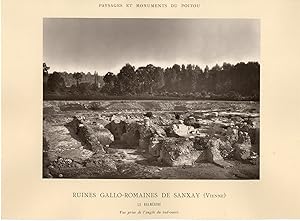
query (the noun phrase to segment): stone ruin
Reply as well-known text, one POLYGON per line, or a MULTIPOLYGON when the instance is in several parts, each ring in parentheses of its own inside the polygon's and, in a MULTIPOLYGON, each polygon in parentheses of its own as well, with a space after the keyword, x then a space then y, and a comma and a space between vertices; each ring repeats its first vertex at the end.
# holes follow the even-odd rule
POLYGON ((93 149, 100 150, 98 142, 102 145, 110 145, 115 141, 124 147, 129 148, 135 148, 142 152, 148 153, 159 161, 164 163, 169 166, 192 165, 197 162, 211 162, 222 167, 232 166, 224 160, 232 159, 254 163, 253 159, 257 157, 257 152, 253 147, 249 133, 253 135, 252 139, 257 139, 253 128, 244 125, 239 129, 232 125, 217 123, 212 124, 204 130, 196 123, 194 119, 190 117, 184 121, 181 120, 177 123, 171 124, 168 128, 164 128, 158 125, 153 123, 149 117, 144 117, 144 121, 126 121, 126 119, 119 119, 115 118, 103 128, 99 129, 96 133, 94 128, 89 129, 86 125, 79 129, 79 131, 88 143, 97 147, 93 149), (194 127, 195 123, 197 128, 194 127))
POLYGON ((116 144, 124 148, 135 149, 157 160, 156 161, 171 167, 176 166, 192 166, 196 163, 206 162, 210 162, 224 168, 233 166, 228 160, 235 160, 257 164, 258 162, 258 139, 259 129, 249 124, 241 124, 243 123, 231 124, 216 121, 210 124, 206 124, 205 121, 197 121, 192 116, 184 120, 180 120, 168 126, 161 126, 155 123, 148 117, 144 117, 143 121, 135 120, 130 120, 114 116, 109 123, 104 126, 95 122, 91 123, 87 123, 84 117, 76 116, 67 124, 79 138, 87 149, 95 153, 85 164, 86 167, 97 166, 105 169, 109 163, 109 169, 115 171, 114 160, 106 157, 108 148, 114 148, 116 144))
POLYGON ((107 129, 103 127, 103 125, 94 124, 92 125, 87 125, 84 121, 84 119, 81 119, 75 116, 71 122, 70 121, 69 126, 73 129, 75 133, 83 142, 87 147, 90 151, 91 150, 96 153, 105 153, 104 148, 108 146, 114 141, 114 137, 112 133, 107 129))

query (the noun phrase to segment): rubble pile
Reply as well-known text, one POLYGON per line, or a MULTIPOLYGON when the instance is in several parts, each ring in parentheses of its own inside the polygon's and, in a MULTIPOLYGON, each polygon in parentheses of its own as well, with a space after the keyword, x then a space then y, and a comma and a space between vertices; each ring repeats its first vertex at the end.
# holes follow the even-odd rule
POLYGON ((215 138, 213 138, 209 140, 207 144, 206 158, 208 162, 214 163, 222 167, 228 167, 232 166, 230 163, 226 162, 221 154, 222 149, 223 149, 226 144, 219 139, 215 138))
POLYGON ((84 143, 88 148, 89 149, 95 152, 100 152, 105 153, 104 148, 104 147, 109 145, 110 144, 114 141, 114 137, 112 133, 107 129, 102 126, 104 125, 88 125, 84 123, 84 119, 81 119, 75 116, 74 115, 73 121, 69 124, 73 129, 78 136, 84 143))
POLYGON ((194 144, 191 140, 183 138, 167 138, 162 141, 160 149, 160 154, 158 160, 163 162, 170 166, 194 165, 195 162, 201 154, 201 152, 196 150, 193 148, 194 144))

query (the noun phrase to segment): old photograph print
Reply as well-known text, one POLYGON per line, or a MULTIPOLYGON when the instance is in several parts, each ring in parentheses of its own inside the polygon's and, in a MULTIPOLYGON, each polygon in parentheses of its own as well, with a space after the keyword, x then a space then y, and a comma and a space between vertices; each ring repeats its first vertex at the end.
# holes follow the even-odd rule
POLYGON ((260 151, 259 141, 260 117, 260 19, 173 19, 85 18, 43 18, 43 63, 40 67, 43 71, 43 147, 42 145, 43 178, 68 179, 223 179, 259 179, 260 151))

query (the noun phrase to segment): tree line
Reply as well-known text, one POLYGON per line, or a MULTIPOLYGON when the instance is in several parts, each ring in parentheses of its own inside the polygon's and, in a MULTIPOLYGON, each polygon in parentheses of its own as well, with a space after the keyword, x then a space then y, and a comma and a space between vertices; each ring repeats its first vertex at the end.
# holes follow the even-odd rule
MULTIPOLYGON (((77 83, 76 85, 72 86, 72 90, 64 85, 64 81, 57 72, 49 75, 46 87, 48 89, 43 93, 50 94, 59 91, 59 95, 75 95, 79 96, 90 95, 95 98, 108 96, 111 97, 117 97, 154 98, 177 98, 200 99, 244 100, 259 100, 260 84, 260 64, 257 62, 249 62, 247 63, 241 62, 234 65, 229 63, 223 63, 222 67, 217 64, 210 68, 206 65, 203 70, 197 65, 190 64, 186 65, 181 65, 175 64, 171 67, 163 68, 149 64, 146 66, 136 68, 129 64, 124 65, 117 74, 109 72, 103 77, 104 84, 100 88, 93 85, 86 85, 83 88, 80 82, 82 73, 74 73, 73 76, 77 83)), ((48 72, 47 65, 44 66, 44 74, 48 72)))

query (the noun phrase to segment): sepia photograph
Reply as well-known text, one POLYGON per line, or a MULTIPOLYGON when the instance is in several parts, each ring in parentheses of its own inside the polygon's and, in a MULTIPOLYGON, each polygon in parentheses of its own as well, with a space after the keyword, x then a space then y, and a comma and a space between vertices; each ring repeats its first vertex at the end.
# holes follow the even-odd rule
POLYGON ((222 19, 216 18, 200 19, 132 18, 43 18, 43 63, 40 67, 43 71, 43 144, 41 151, 43 178, 68 179, 157 179, 258 180, 260 176, 260 19, 222 19))

